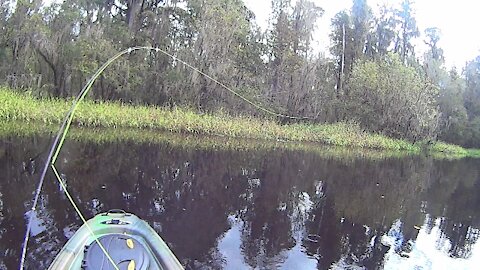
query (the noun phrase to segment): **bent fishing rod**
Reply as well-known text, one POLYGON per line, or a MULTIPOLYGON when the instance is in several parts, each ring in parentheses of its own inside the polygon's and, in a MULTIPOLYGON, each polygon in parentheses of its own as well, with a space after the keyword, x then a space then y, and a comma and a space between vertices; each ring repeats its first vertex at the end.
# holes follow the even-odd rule
POLYGON ((91 77, 79 93, 74 100, 72 105, 66 114, 49 150, 48 155, 41 173, 32 204, 31 210, 29 211, 27 227, 22 247, 22 251, 19 270, 24 270, 28 243, 34 216, 48 169, 51 168, 56 178, 67 196, 69 201, 90 232, 92 236, 115 269, 119 269, 88 225, 85 218, 79 209, 66 187, 55 165, 55 163, 62 148, 67 134, 71 126, 75 112, 79 105, 84 99, 90 91, 94 83, 111 64, 121 57, 132 52, 141 50, 152 51, 163 54, 173 60, 178 62, 214 82, 235 96, 259 110, 264 112, 270 115, 288 119, 298 120, 311 119, 307 117, 291 116, 275 112, 258 104, 235 91, 230 87, 188 63, 178 58, 172 54, 159 48, 144 46, 138 46, 129 48, 119 52, 106 61, 91 77))

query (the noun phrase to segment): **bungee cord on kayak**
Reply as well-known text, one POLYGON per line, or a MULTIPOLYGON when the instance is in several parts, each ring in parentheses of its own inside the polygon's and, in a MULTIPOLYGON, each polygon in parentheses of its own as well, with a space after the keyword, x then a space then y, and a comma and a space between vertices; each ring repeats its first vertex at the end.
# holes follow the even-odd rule
POLYGON ((106 68, 123 55, 139 50, 143 50, 159 52, 184 65, 189 68, 214 82, 232 94, 236 96, 257 109, 273 116, 296 120, 311 119, 307 117, 293 116, 279 113, 261 106, 235 91, 220 81, 196 68, 190 64, 159 48, 143 46, 139 46, 126 49, 116 54, 101 66, 93 75, 77 96, 74 101, 70 109, 66 115, 58 132, 52 144, 40 177, 33 201, 31 211, 29 211, 27 227, 22 248, 22 252, 19 269, 24 270, 28 243, 33 220, 34 213, 38 204, 45 177, 49 167, 52 169, 57 180, 64 191, 69 201, 93 238, 114 268, 118 270, 118 268, 114 261, 88 224, 87 221, 73 199, 55 166, 56 161, 64 143, 67 134, 70 128, 76 110, 81 102, 89 92, 97 78, 103 73, 106 68))

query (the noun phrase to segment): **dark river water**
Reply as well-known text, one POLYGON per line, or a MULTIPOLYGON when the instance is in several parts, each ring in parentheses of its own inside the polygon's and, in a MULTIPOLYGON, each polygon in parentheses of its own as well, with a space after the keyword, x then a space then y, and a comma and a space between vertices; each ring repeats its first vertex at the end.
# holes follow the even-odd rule
MULTIPOLYGON (((68 141, 57 164, 82 212, 89 218, 98 213, 119 207, 143 218, 160 234, 187 269, 480 269, 480 230, 480 160, 467 159, 452 161, 433 160, 427 157, 386 158, 374 160, 335 157, 297 150, 248 150, 234 151, 214 149, 202 149, 164 144, 109 143, 100 145, 68 141)), ((0 269, 17 269, 26 223, 25 214, 30 207, 49 139, 40 137, 24 138, 13 137, 0 140, 0 269)), ((36 215, 27 257, 28 269, 45 269, 68 239, 82 224, 51 173, 47 178, 36 215)))

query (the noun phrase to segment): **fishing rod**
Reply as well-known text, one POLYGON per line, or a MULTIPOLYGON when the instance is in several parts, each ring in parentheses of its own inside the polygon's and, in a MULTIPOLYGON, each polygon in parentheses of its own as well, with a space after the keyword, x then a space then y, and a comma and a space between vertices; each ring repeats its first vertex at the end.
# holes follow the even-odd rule
MULTIPOLYGON (((35 194, 30 213, 26 231, 22 248, 22 251, 19 270, 24 270, 27 248, 33 219, 44 182, 46 174, 50 166, 53 167, 60 151, 69 128, 74 115, 74 113, 78 105, 84 98, 95 81, 108 66, 115 60, 126 53, 130 53, 130 48, 117 54, 110 59, 101 67, 97 70, 77 96, 68 112, 67 113, 58 132, 51 147, 41 174, 40 179, 35 194)), ((57 177, 57 178, 62 185, 63 181, 57 177)), ((63 191, 67 192, 66 187, 63 191)), ((95 239, 97 238, 93 235, 95 239)))
POLYGON ((79 105, 84 99, 91 89, 94 83, 110 65, 119 58, 134 51, 143 50, 159 52, 191 69, 214 82, 235 96, 259 110, 271 115, 279 117, 297 120, 308 119, 312 118, 297 116, 293 116, 282 114, 266 108, 254 102, 230 88, 230 87, 211 76, 207 74, 190 64, 180 59, 164 50, 157 48, 145 46, 138 46, 129 48, 119 52, 109 59, 95 72, 76 97, 72 105, 66 115, 59 129, 51 146, 36 189, 31 209, 28 216, 28 223, 22 247, 22 251, 19 270, 24 270, 27 248, 34 216, 48 169, 51 168, 55 176, 65 193, 69 201, 103 252, 114 268, 118 270, 117 266, 91 229, 69 192, 56 167, 55 163, 62 148, 67 134, 71 126, 75 112, 79 105))

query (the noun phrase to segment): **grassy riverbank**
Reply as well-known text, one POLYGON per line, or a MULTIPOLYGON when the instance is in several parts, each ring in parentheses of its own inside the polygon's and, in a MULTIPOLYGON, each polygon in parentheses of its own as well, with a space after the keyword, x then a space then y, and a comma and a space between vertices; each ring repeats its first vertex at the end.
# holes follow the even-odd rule
MULTIPOLYGON (((73 127, 68 134, 68 140, 72 140, 77 142, 100 145, 115 143, 123 144, 127 143, 140 144, 158 144, 167 145, 174 148, 180 148, 186 151, 194 150, 217 151, 259 151, 263 152, 287 150, 292 151, 299 151, 313 153, 322 157, 349 162, 357 159, 378 160, 382 160, 388 158, 404 158, 408 155, 416 155, 411 152, 387 150, 380 150, 360 148, 326 146, 312 143, 285 142, 270 140, 261 140, 188 134, 182 134, 148 129, 114 128, 83 128, 73 127)), ((58 125, 37 125, 33 123, 24 123, 16 121, 10 121, 6 122, 0 122, 0 141, 5 140, 7 141, 12 138, 29 138, 37 136, 47 137, 52 137, 58 131, 58 125)), ((458 157, 452 156, 445 156, 443 155, 438 158, 445 159, 455 159, 458 157)))
MULTIPOLYGON (((343 123, 319 125, 309 124, 300 124, 280 125, 272 121, 263 120, 247 117, 233 117, 223 114, 210 115, 206 114, 199 114, 191 110, 176 108, 172 110, 165 108, 138 106, 129 106, 118 103, 85 101, 79 107, 74 119, 74 125, 82 127, 127 128, 169 131, 177 133, 209 135, 224 137, 273 141, 318 143, 329 145, 417 153, 421 152, 424 147, 418 144, 413 144, 403 140, 392 139, 381 135, 366 133, 356 126, 343 123)), ((27 94, 20 93, 4 88, 0 88, 0 121, 14 121, 31 122, 40 125, 54 125, 60 123, 72 102, 60 99, 37 99, 27 94)), ((479 153, 443 143, 437 143, 429 147, 432 154, 444 154, 460 156, 471 156, 479 153)))

